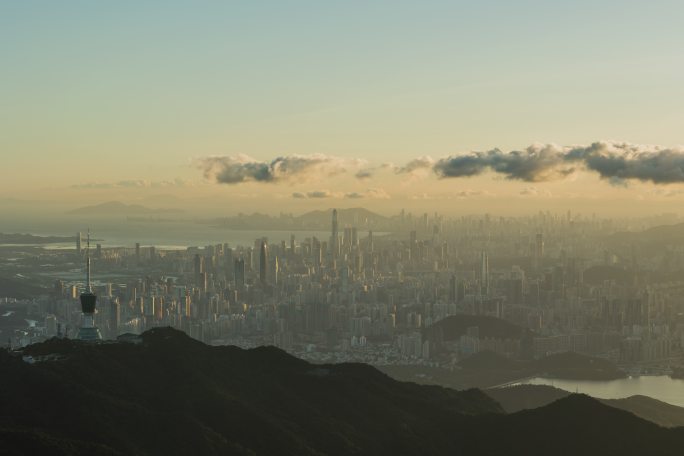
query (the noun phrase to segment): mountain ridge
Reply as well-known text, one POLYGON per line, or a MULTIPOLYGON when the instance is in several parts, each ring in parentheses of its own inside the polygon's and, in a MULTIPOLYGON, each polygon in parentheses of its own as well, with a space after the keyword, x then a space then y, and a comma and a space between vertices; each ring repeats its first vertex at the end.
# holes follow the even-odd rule
POLYGON ((167 208, 148 208, 148 207, 136 204, 128 204, 118 201, 109 201, 93 205, 81 207, 68 211, 67 214, 72 215, 129 215, 152 214, 165 214, 180 213, 184 211, 179 209, 167 208))
POLYGON ((56 454, 87 454, 87 448, 93 448, 93 454, 226 454, 345 455, 349 454, 436 455, 546 454, 554 440, 562 443, 554 454, 642 454, 648 447, 652 454, 675 455, 684 443, 684 429, 665 429, 589 398, 567 399, 537 409, 506 415, 498 403, 479 390, 455 391, 447 388, 395 381, 372 367, 364 364, 314 365, 269 346, 248 350, 228 346, 210 347, 168 327, 146 331, 132 343, 116 342, 89 344, 74 340, 54 339, 28 347, 20 353, 0 352, 3 386, 0 390, 0 435, 12 437, 0 441, 0 452, 14 450, 6 444, 56 454), (619 442, 613 441, 618 432, 605 417, 631 429, 619 442), (584 421, 605 423, 601 434, 596 434, 584 421), (43 362, 44 356, 60 353, 60 360, 43 362), (21 356, 32 356, 35 363, 27 364, 21 356), (529 446, 532 438, 542 440, 539 445, 529 446), (536 430, 541 429, 545 434, 538 437, 536 430))

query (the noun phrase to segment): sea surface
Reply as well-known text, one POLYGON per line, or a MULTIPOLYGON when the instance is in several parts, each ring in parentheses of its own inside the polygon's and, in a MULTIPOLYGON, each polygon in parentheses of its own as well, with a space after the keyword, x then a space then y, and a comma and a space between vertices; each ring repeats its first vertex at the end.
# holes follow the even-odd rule
POLYGON ((677 406, 684 407, 684 380, 671 378, 665 375, 656 376, 640 376, 608 381, 582 381, 553 379, 538 377, 523 380, 512 385, 528 384, 533 385, 548 385, 571 392, 577 392, 603 399, 617 399, 637 395, 647 396, 677 406))
MULTIPOLYGON (((222 243, 227 243, 232 247, 241 246, 254 246, 255 240, 262 237, 267 237, 269 243, 289 242, 292 233, 298 243, 314 236, 326 242, 331 234, 326 231, 239 230, 233 230, 190 221, 166 222, 130 221, 112 220, 108 221, 94 220, 43 221, 23 221, 19 220, 7 221, 0 221, 0 233, 26 233, 41 236, 74 236, 80 231, 83 235, 85 247, 85 234, 90 227, 94 244, 99 243, 104 247, 134 247, 137 242, 144 246, 153 246, 162 250, 179 250, 194 246, 200 247, 222 243)), ((36 244, 36 246, 52 249, 75 249, 74 242, 51 244, 36 244)))

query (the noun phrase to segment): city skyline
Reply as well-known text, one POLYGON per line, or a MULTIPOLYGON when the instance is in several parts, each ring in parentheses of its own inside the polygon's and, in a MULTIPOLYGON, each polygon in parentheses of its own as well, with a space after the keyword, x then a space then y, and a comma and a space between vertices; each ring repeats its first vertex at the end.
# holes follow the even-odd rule
POLYGON ((141 1, 27 0, 0 2, 0 454, 412 455, 535 456, 680 455, 684 442, 684 58, 684 2, 616 0, 462 0, 309 2, 303 0, 141 1))

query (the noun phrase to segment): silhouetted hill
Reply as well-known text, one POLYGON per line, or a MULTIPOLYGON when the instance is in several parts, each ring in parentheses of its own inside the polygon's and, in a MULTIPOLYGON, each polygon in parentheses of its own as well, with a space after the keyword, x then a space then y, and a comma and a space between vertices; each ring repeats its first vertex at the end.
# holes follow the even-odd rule
POLYGON ((68 214, 77 215, 114 215, 118 216, 125 215, 148 214, 158 214, 179 213, 184 211, 177 209, 154 209, 135 204, 127 204, 117 201, 111 201, 95 205, 82 207, 69 211, 68 214))
POLYGON ((518 360, 510 359, 490 351, 482 351, 460 360, 457 369, 418 365, 393 365, 379 366, 379 369, 396 379, 402 381, 412 381, 422 384, 430 384, 459 389, 466 388, 488 388, 517 381, 524 378, 533 377, 561 378, 575 380, 608 380, 624 378, 625 374, 614 364, 609 361, 574 353, 566 353, 556 354, 536 360, 518 360))
POLYGON ((684 442, 684 431, 662 429, 622 411, 612 409, 588 398, 568 398, 540 409, 504 416, 499 405, 479 390, 457 391, 444 388, 397 382, 369 366, 360 364, 312 365, 271 346, 246 351, 235 347, 209 347, 167 327, 145 332, 140 343, 106 343, 90 345, 75 341, 53 340, 26 348, 23 354, 38 360, 33 364, 24 363, 20 357, 0 351, 1 386, 0 391, 0 453, 19 454, 185 454, 202 455, 225 454, 312 455, 396 455, 585 454, 678 454, 684 442), (40 356, 59 353, 63 359, 44 361, 40 356))
POLYGON ((37 357, 59 352, 65 360, 40 362, 30 365, 7 355, 0 361, 3 383, 0 393, 0 428, 13 432, 36 431, 60 440, 86 441, 112 448, 123 454, 351 454, 419 454, 424 448, 434 454, 456 445, 445 423, 459 424, 468 413, 501 413, 500 407, 482 392, 475 390, 462 392, 395 381, 369 366, 357 364, 314 366, 272 347, 243 350, 233 347, 209 347, 171 329, 158 329, 144 333, 141 344, 119 343, 88 345, 76 341, 55 339, 27 348, 23 354, 37 357))
MULTIPOLYGON (((527 409, 542 407, 570 395, 572 393, 547 385, 517 385, 508 387, 489 389, 484 391, 502 406, 506 412, 513 413, 527 409)), ((665 427, 673 427, 684 426, 684 408, 665 403, 649 397, 637 395, 621 399, 597 399, 601 402, 609 406, 630 412, 639 417, 665 427)))
POLYGON ((68 242, 76 241, 74 236, 38 236, 25 233, 0 233, 0 244, 44 244, 68 242))
POLYGON ((540 375, 553 378, 576 379, 609 380, 627 377, 626 374, 622 371, 613 363, 607 360, 593 357, 573 352, 565 352, 563 353, 553 354, 537 360, 533 363, 535 371, 540 375))
POLYGON ((631 413, 605 405, 588 396, 573 394, 543 407, 502 416, 481 416, 472 418, 467 429, 469 446, 464 454, 513 455, 552 455, 556 456, 577 455, 634 455, 645 454, 662 456, 681 454, 681 442, 684 437, 684 428, 666 429, 637 417, 631 413))
POLYGON ((611 235, 609 239, 613 242, 626 243, 641 243, 653 246, 662 246, 670 244, 680 244, 684 243, 684 223, 657 226, 638 232, 618 232, 611 235))
POLYGON ((447 317, 428 327, 426 330, 428 337, 434 336, 441 332, 442 340, 446 341, 459 339, 463 335, 465 335, 469 327, 479 327, 479 338, 520 339, 530 334, 530 331, 515 324, 495 317, 461 314, 447 317))
POLYGON ((528 409, 532 409, 545 406, 555 401, 564 398, 572 393, 547 385, 516 385, 499 388, 493 388, 485 390, 486 393, 500 404, 508 414, 528 409))
POLYGON ((520 367, 520 364, 494 352, 487 350, 472 355, 462 360, 458 363, 462 368, 469 369, 502 370, 512 369, 520 367))

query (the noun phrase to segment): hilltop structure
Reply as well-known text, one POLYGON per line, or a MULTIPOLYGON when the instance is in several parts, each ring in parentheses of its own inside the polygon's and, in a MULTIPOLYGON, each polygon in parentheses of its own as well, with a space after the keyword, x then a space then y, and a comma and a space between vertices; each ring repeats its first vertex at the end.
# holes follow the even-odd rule
POLYGON ((96 309, 97 297, 92 291, 91 278, 90 243, 90 234, 88 231, 86 254, 86 289, 80 296, 80 300, 83 316, 82 325, 78 332, 77 338, 81 340, 92 341, 102 340, 102 336, 100 330, 95 324, 94 317, 96 309))

